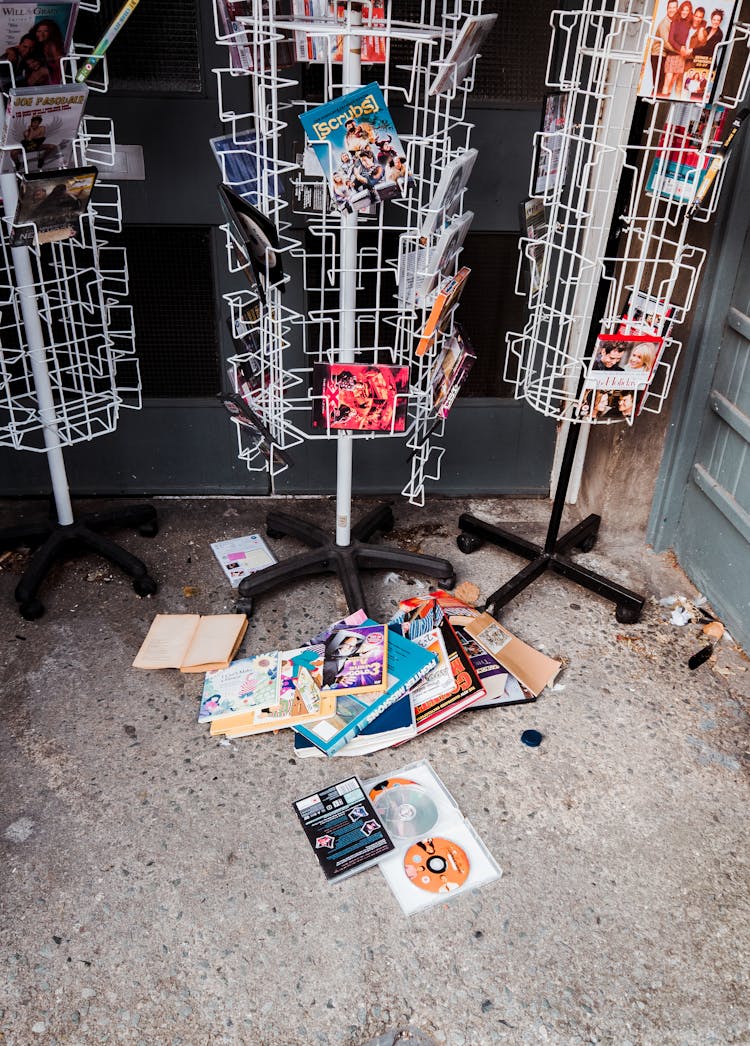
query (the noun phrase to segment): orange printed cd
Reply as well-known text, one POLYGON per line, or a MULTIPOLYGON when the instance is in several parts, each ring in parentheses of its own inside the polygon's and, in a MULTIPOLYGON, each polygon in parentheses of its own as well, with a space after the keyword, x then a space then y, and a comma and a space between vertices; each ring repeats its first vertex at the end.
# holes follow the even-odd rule
POLYGON ((449 840, 438 838, 427 838, 416 843, 407 850, 404 859, 404 870, 407 877, 414 885, 429 892, 447 893, 458 888, 464 884, 469 876, 470 862, 463 849, 449 840))

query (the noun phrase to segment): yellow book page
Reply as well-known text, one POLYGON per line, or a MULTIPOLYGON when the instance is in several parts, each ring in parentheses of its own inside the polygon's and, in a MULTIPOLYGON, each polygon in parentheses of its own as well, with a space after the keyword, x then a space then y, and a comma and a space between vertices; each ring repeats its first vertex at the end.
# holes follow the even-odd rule
POLYGON ((196 614, 180 615, 157 614, 154 619, 133 663, 134 668, 145 669, 180 668, 200 620, 200 616, 196 614))
POLYGON ((248 625, 247 617, 243 614, 228 614, 224 615, 210 615, 202 617, 180 666, 182 672, 203 672, 218 668, 228 667, 238 649, 248 625))

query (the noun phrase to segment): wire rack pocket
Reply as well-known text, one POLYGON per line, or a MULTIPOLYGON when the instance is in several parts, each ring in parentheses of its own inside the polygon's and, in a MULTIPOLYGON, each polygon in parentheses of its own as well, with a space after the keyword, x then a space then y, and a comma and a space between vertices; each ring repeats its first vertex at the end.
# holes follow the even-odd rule
MULTIPOLYGON (((141 407, 139 368, 135 352, 132 308, 122 300, 128 295, 128 269, 125 251, 111 239, 121 231, 122 216, 119 186, 101 177, 116 162, 113 122, 103 117, 84 116, 73 145, 72 167, 94 165, 99 172, 87 210, 77 223, 75 235, 70 239, 40 244, 35 224, 26 221, 23 226, 34 230, 28 241, 28 266, 19 267, 7 239, 15 227, 15 173, 5 180, 2 249, 0 264, 0 445, 46 454, 50 437, 63 448, 116 430, 120 409, 141 407), (33 365, 48 373, 51 396, 49 404, 40 403, 33 365), (29 316, 38 315, 39 326, 35 346, 29 345, 29 316)), ((76 42, 61 61, 63 84, 73 84, 77 70, 93 48, 76 42)), ((91 92, 107 92, 108 78, 105 59, 87 85, 91 92)), ((26 153, 13 159, 17 172, 28 173, 35 154, 26 153)), ((13 67, 8 61, 1 61, 0 72, 11 87, 15 86, 13 67)), ((7 145, 0 152, 2 157, 19 151, 7 145)), ((81 4, 82 9, 97 12, 99 4, 81 4)))
MULTIPOLYGON (((668 394, 682 343, 671 333, 690 313, 706 252, 690 243, 691 222, 707 222, 716 209, 725 173, 721 143, 732 112, 748 90, 750 26, 736 22, 715 49, 711 71, 715 76, 712 102, 706 88, 696 103, 685 87, 678 98, 667 98, 646 78, 644 55, 659 53, 652 17, 654 5, 631 0, 609 4, 591 0, 577 10, 552 13, 553 43, 548 67, 545 126, 536 136, 528 203, 536 216, 521 238, 516 292, 528 297, 528 317, 522 332, 507 334, 506 379, 514 383, 516 395, 547 416, 588 424, 632 421, 641 410, 659 414, 668 394), (633 382, 618 377, 620 411, 607 410, 608 393, 591 380, 599 348, 591 345, 590 324, 597 311, 601 317, 600 333, 613 341, 634 335, 654 343, 646 360, 631 351, 633 382), (603 315, 596 305, 605 281, 607 294, 603 315), (639 363, 649 376, 647 385, 636 373, 639 363), (638 93, 642 125, 633 118, 638 93), (610 236, 613 221, 619 228, 616 240, 610 236)), ((653 65, 660 75, 663 58, 653 65)))
MULTIPOLYGON (((410 450, 411 472, 402 493, 412 504, 424 504, 426 481, 439 478, 445 420, 435 408, 433 388, 437 364, 452 333, 452 323, 443 323, 424 352, 423 331, 437 292, 457 272, 461 245, 473 215, 464 211, 462 190, 447 210, 430 206, 446 167, 459 157, 473 158, 470 123, 466 119, 467 99, 473 87, 476 56, 459 75, 448 57, 468 16, 481 16, 480 3, 451 0, 439 9, 423 2, 416 22, 394 21, 389 3, 372 9, 352 1, 321 6, 318 14, 280 13, 281 4, 249 0, 235 21, 227 20, 225 0, 215 0, 216 35, 231 56, 226 68, 217 69, 220 116, 231 134, 230 147, 221 157, 223 181, 274 221, 279 231, 279 254, 294 259, 303 278, 304 312, 284 304, 293 294, 268 279, 274 259, 265 258, 265 305, 254 288, 226 294, 238 350, 230 361, 235 369, 235 391, 240 391, 241 366, 257 375, 248 401, 273 436, 272 454, 251 442, 238 424, 239 455, 251 470, 270 467, 272 477, 287 467, 282 452, 306 440, 329 440, 341 435, 329 425, 312 425, 316 406, 312 378, 315 365, 343 361, 406 368, 409 383, 397 393, 391 426, 385 432, 351 431, 351 440, 400 437, 410 450), (300 83, 288 73, 297 60, 320 66, 324 103, 354 88, 343 77, 340 40, 354 37, 361 41, 362 64, 380 86, 405 150, 405 166, 413 178, 412 188, 396 198, 374 204, 356 215, 356 251, 346 251, 342 234, 348 216, 333 205, 324 176, 306 149, 298 117, 314 106, 299 99, 300 83), (237 77, 249 79, 249 105, 241 112, 233 102, 237 77), (289 366, 291 344, 302 346, 299 366, 289 366), (355 295, 342 305, 341 289, 351 279, 355 295), (235 172, 241 167, 255 173, 239 181, 235 172), (395 428, 399 409, 406 417, 402 431, 395 428), (448 85, 431 92, 439 73, 448 85), (303 216, 304 231, 294 227, 293 215, 303 216), (352 345, 343 345, 346 330, 350 331, 352 345)), ((227 224, 227 256, 232 272, 244 267, 227 224)))

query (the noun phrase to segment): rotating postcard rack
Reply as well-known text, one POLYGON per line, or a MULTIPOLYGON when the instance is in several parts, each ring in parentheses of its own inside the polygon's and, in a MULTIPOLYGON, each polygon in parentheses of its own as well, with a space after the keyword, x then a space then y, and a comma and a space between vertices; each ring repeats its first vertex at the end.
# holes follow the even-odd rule
MULTIPOLYGON (((53 242, 40 242, 40 222, 15 222, 19 193, 19 179, 33 171, 48 172, 45 154, 6 146, 0 152, 0 158, 12 155, 11 171, 0 174, 3 205, 2 255, 0 277, 0 446, 46 455, 51 478, 55 518, 0 530, 0 549, 31 548, 35 551, 14 592, 22 617, 33 621, 45 612, 37 593, 56 560, 93 552, 120 568, 133 579, 134 590, 143 597, 158 590, 144 563, 100 532, 114 527, 135 526, 144 537, 157 533, 156 511, 148 504, 86 513, 74 519, 62 449, 116 430, 120 408, 140 408, 140 379, 135 354, 132 309, 121 301, 128 294, 128 270, 124 249, 109 242, 111 235, 122 231, 119 187, 97 179, 83 214, 73 219, 74 236, 53 242), (25 227, 27 245, 10 246, 9 238, 25 227)), ((78 129, 68 170, 93 165, 99 171, 114 164, 115 143, 111 120, 84 116, 78 129)), ((73 85, 76 71, 88 52, 73 49, 62 60, 62 84, 73 85)), ((107 91, 106 62, 101 63, 92 91, 107 91)), ((4 60, 0 69, 15 87, 14 69, 4 60)), ((49 146, 54 113, 47 120, 49 146)), ((0 105, 0 130, 7 115, 0 105)), ((59 174, 52 159, 50 173, 59 174)))
POLYGON ((659 8, 635 0, 590 1, 578 11, 552 13, 554 45, 549 57, 558 56, 559 77, 548 68, 547 82, 556 92, 545 97, 545 129, 537 134, 529 200, 523 206, 529 221, 521 242, 518 287, 528 286, 528 320, 521 334, 509 333, 506 377, 515 384, 515 395, 568 427, 546 539, 540 546, 466 513, 460 517, 459 549, 470 553, 488 540, 529 560, 526 566, 485 601, 496 612, 548 568, 615 603, 617 621, 637 622, 644 598, 570 560, 569 551, 593 549, 601 519, 593 513, 563 536, 558 536, 581 425, 632 423, 642 411, 659 413, 666 399, 681 345, 671 332, 689 315, 706 252, 688 243, 692 221, 708 221, 717 206, 730 145, 739 123, 733 110, 746 91, 748 26, 734 24, 716 48, 708 73, 715 78, 712 104, 710 78, 699 99, 688 93, 689 69, 684 72, 681 96, 662 94, 666 62, 655 55, 659 8), (726 83, 732 51, 735 89, 726 83))
MULTIPOLYGON (((230 48, 232 67, 218 70, 221 120, 232 127, 220 159, 225 184, 273 220, 279 230, 278 247, 260 257, 260 290, 228 294, 232 331, 244 350, 232 358, 234 389, 267 433, 261 441, 236 419, 241 454, 252 468, 269 467, 272 477, 284 468, 287 450, 306 439, 337 441, 336 541, 319 528, 282 512, 269 512, 266 527, 270 536, 292 535, 311 549, 242 580, 238 607, 250 613, 254 596, 286 582, 312 574, 337 573, 351 610, 366 605, 359 575, 361 570, 402 569, 427 574, 451 586, 455 575, 449 561, 367 542, 373 534, 393 529, 392 508, 383 504, 351 526, 353 444, 360 439, 401 438, 411 451, 411 478, 402 492, 412 503, 423 504, 425 480, 438 477, 444 420, 433 403, 433 380, 442 351, 452 333, 448 310, 432 337, 423 337, 435 294, 456 273, 460 248, 473 215, 463 212, 463 192, 477 151, 469 149, 471 126, 465 121, 466 99, 472 87, 480 32, 486 32, 496 16, 481 16, 478 3, 445 3, 441 18, 424 2, 417 22, 394 22, 389 5, 368 8, 357 2, 319 5, 321 15, 280 14, 278 4, 249 0, 234 22, 226 17, 226 0, 215 0, 217 40, 230 48), (402 143, 405 170, 397 195, 382 202, 374 190, 365 209, 334 204, 320 165, 333 169, 330 144, 318 164, 302 144, 294 159, 282 159, 283 147, 305 138, 300 121, 314 107, 294 99, 298 83, 280 72, 299 60, 321 65, 324 101, 333 101, 363 85, 362 66, 374 61, 369 77, 381 91, 402 143), (401 375, 380 432, 335 429, 331 391, 312 386, 314 375, 321 369, 363 364, 386 368, 401 375), (300 314, 284 305, 283 285, 272 278, 277 254, 300 260, 308 311, 300 314), (240 113, 226 101, 238 75, 250 79, 251 109, 240 113), (284 216, 283 188, 287 188, 306 227, 299 240, 284 216), (299 330, 304 353, 302 367, 285 366, 292 333, 299 330), (476 34, 470 59, 455 46, 469 26, 476 34)), ((227 226, 229 259, 237 270, 237 252, 231 225, 227 226)))

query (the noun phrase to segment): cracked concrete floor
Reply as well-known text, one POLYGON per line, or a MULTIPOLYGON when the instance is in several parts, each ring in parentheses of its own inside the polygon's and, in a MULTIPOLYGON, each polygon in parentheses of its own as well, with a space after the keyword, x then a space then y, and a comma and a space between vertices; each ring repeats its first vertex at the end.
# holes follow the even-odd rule
MULTIPOLYGON (((3 862, 0 1040, 9 1044, 251 1044, 259 1046, 359 1046, 371 1040, 474 1046, 496 1043, 726 1044, 750 1042, 748 844, 748 661, 728 640, 718 644, 716 660, 690 672, 686 660, 705 643, 696 624, 674 627, 659 597, 695 593, 671 558, 603 535, 586 562, 650 597, 638 625, 617 625, 610 605, 554 575, 541 578, 504 611, 503 622, 521 638, 566 661, 557 685, 532 705, 463 714, 402 748, 348 761, 295 760, 289 733, 248 738, 222 748, 196 720, 201 676, 134 671, 130 665, 155 612, 224 612, 234 607, 232 595, 208 543, 262 529, 267 500, 156 500, 161 526, 153 540, 123 533, 117 539, 146 561, 161 584, 157 595, 141 601, 120 574, 90 556, 59 566, 41 594, 48 613, 36 623, 20 619, 11 595, 26 556, 12 553, 0 563, 0 619, 3 634, 0 850, 3 862), (407 920, 376 869, 328 886, 291 810, 291 801, 350 772, 370 776, 421 758, 429 759, 504 870, 502 880, 407 920), (531 726, 545 735, 538 750, 520 744, 520 733, 531 726)), ((540 538, 549 509, 545 501, 435 500, 420 510, 396 503, 397 528, 387 541, 452 559, 459 579, 475 581, 485 597, 520 565, 514 556, 486 546, 469 557, 455 549, 456 521, 463 510, 540 538)), ((292 644, 343 613, 338 583, 320 577, 259 598, 241 653, 292 644)), ((385 621, 403 595, 427 590, 424 578, 373 574, 365 582, 372 615, 385 621)), ((273 503, 333 527, 334 504, 328 499, 273 503)), ((45 515, 41 502, 0 502, 0 525, 45 515)), ((270 542, 280 559, 300 550, 291 538, 270 542)))

